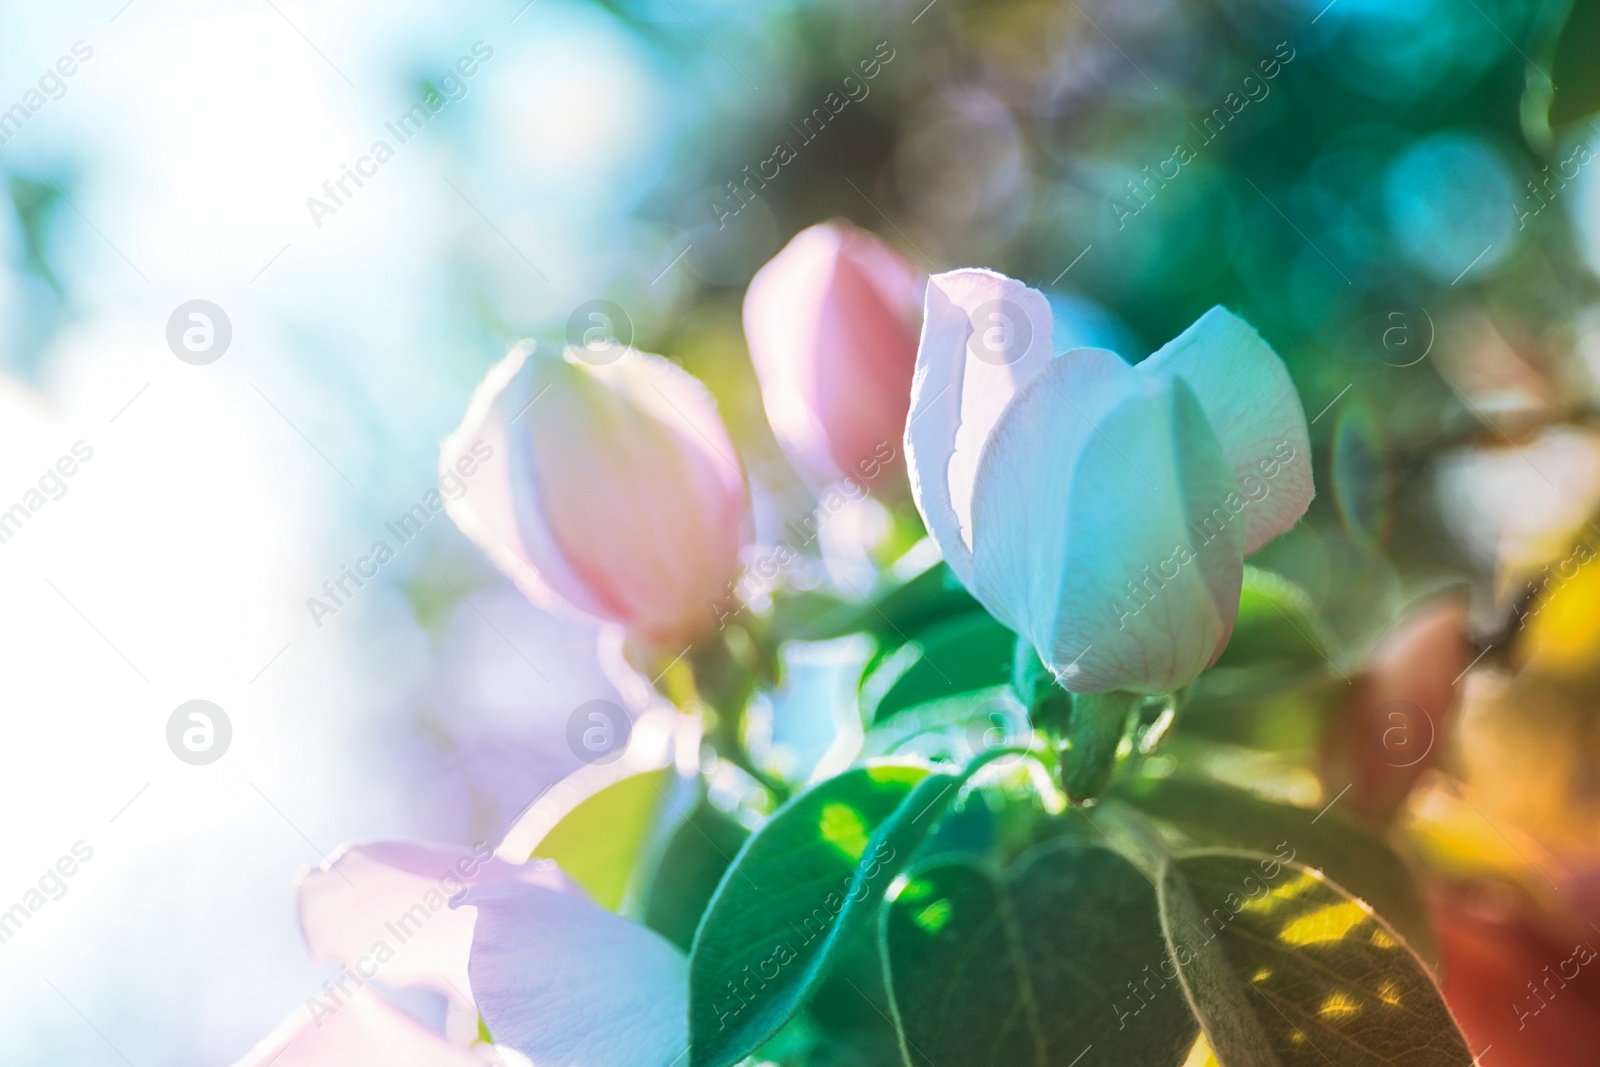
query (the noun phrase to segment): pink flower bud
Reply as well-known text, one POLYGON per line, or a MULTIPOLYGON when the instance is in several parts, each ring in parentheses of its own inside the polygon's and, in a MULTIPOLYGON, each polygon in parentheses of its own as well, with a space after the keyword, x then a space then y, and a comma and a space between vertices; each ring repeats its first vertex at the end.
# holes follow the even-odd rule
POLYGON ((526 342, 493 369, 476 392, 462 426, 443 444, 440 485, 451 517, 534 602, 544 607, 566 606, 625 626, 632 637, 654 650, 675 654, 714 627, 734 576, 748 518, 742 469, 710 395, 697 380, 663 358, 626 348, 613 361, 597 365, 535 352, 526 342))
POLYGON ((823 483, 848 476, 879 495, 904 492, 900 451, 909 405, 924 279, 905 259, 874 236, 840 219, 801 231, 751 280, 744 303, 744 324, 751 357, 761 383, 765 410, 777 438, 805 474, 823 483))

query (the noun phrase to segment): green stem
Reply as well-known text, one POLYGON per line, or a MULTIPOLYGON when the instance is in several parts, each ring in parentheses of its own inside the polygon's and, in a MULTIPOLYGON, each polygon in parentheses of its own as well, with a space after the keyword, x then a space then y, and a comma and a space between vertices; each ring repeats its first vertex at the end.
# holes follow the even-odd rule
POLYGON ((754 691, 754 676, 733 654, 723 639, 704 642, 690 651, 689 659, 696 689, 701 699, 715 714, 715 726, 705 736, 718 756, 743 771, 770 793, 779 805, 791 795, 787 783, 757 767, 743 743, 742 730, 745 710, 754 691))
POLYGON ((1068 731, 1068 746, 1061 756, 1061 774, 1063 787, 1072 801, 1078 803, 1098 798, 1108 787, 1115 773, 1118 749, 1125 733, 1130 713, 1144 699, 1136 694, 1121 692, 1074 695, 1068 731))
POLYGON ((743 771, 770 793, 779 806, 791 795, 787 783, 759 768, 750 757, 738 734, 739 720, 714 707, 717 715, 717 729, 706 736, 718 757, 743 771))

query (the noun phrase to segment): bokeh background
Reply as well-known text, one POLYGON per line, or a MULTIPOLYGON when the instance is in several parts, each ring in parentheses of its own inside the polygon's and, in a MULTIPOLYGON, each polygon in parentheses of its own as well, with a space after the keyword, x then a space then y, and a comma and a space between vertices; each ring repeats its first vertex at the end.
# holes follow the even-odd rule
MULTIPOLYGON (((292 876, 343 841, 393 837, 492 842, 542 787, 576 765, 562 738, 573 707, 614 693, 596 665, 594 633, 534 611, 439 514, 333 616, 315 620, 305 605, 434 485, 437 451, 485 370, 520 336, 558 345, 600 320, 618 337, 681 361, 714 389, 751 473, 766 530, 809 505, 765 426, 738 319, 744 283, 798 229, 836 216, 874 231, 926 271, 988 265, 1048 290, 1059 316, 1057 346, 1098 343, 1141 358, 1217 302, 1244 314, 1285 356, 1312 420, 1320 494, 1309 521, 1263 556, 1310 592, 1341 656, 1358 660, 1416 599, 1446 586, 1466 588, 1484 655, 1445 766, 1469 793, 1433 788, 1412 821, 1440 868, 1476 886, 1465 909, 1497 922, 1548 881, 1540 915, 1575 907, 1596 852, 1595 592, 1576 582, 1537 642, 1516 622, 1544 568, 1570 557, 1600 499, 1595 372, 1600 365, 1600 131, 1553 87, 1565 4, 1494 0, 1058 0, 733 3, 722 0, 478 0, 468 5, 287 0, 70 0, 0 6, 0 511, 18 502, 79 441, 93 453, 0 548, 0 910, 18 901, 80 841, 93 854, 0 950, 0 1062, 218 1065, 234 1061, 333 972, 305 961, 293 917, 292 876), (166 748, 167 717, 187 699, 215 701, 234 728, 224 759, 192 768, 166 748), (194 298, 223 308, 233 337, 219 362, 192 367, 167 347, 168 317, 194 298), (394 152, 329 212, 307 207, 383 139, 394 152), (429 93, 444 105, 404 144, 386 127, 429 93), (794 150, 775 178, 749 181, 782 142, 794 150)), ((1295 752, 1316 744, 1310 728, 1250 720, 1255 747, 1295 752)))

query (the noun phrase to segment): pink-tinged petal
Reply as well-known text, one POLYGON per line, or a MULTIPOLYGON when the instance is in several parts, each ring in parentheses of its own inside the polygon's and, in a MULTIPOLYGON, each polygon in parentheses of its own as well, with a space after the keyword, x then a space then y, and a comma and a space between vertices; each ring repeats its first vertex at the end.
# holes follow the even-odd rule
POLYGON ((647 928, 613 914, 586 899, 538 886, 503 880, 467 889, 456 906, 477 909, 470 968, 474 996, 494 1041, 526 1055, 535 1065, 570 1067, 667 1067, 685 1062, 688 1039, 688 976, 686 959, 678 949, 647 928))
POLYGON ((847 475, 875 491, 892 491, 901 484, 897 477, 883 478, 884 470, 899 467, 898 447, 904 433, 917 347, 917 319, 924 282, 905 259, 871 234, 838 220, 804 229, 753 277, 744 300, 744 326, 753 364, 762 386, 763 402, 774 433, 797 464, 816 481, 827 482, 847 475))
POLYGON ((1220 306, 1213 308, 1138 367, 1145 375, 1180 377, 1193 389, 1222 446, 1242 495, 1251 502, 1243 514, 1244 550, 1246 556, 1293 526, 1305 511, 1314 495, 1308 427, 1300 398, 1282 360, 1248 323, 1220 306))
POLYGON ((647 646, 676 652, 714 626, 718 616, 713 604, 724 599, 735 573, 747 523, 743 473, 709 394, 696 380, 662 358, 626 349, 602 366, 519 350, 493 371, 475 399, 466 424, 447 442, 445 461, 452 464, 480 438, 496 451, 451 511, 466 532, 541 604, 555 598, 593 616, 621 623, 647 646))
POLYGON ((334 1000, 320 996, 295 1012, 233 1067, 352 1067, 371 1064, 386 1067, 483 1067, 491 1061, 474 1049, 456 1046, 369 990, 357 988, 351 996, 334 1000))
POLYGON ((622 622, 649 644, 676 654, 715 625, 718 603, 735 577, 746 524, 743 473, 708 393, 694 379, 664 359, 629 350, 613 364, 592 368, 546 360, 555 403, 529 413, 528 444, 543 513, 564 556, 611 618, 622 622))
POLYGON ((346 848, 334 861, 306 874, 299 887, 299 917, 308 954, 314 961, 340 964, 363 980, 376 979, 390 986, 418 986, 431 989, 470 1009, 467 967, 472 935, 472 917, 449 908, 451 898, 468 886, 498 881, 536 885, 558 892, 582 893, 553 865, 516 865, 494 857, 487 845, 474 850, 452 846, 381 842, 346 848))
POLYGON ((905 442, 913 495, 927 527, 956 576, 972 588, 973 500, 980 454, 991 431, 1015 393, 1052 361, 1052 322, 1050 307, 1042 294, 1000 274, 982 269, 966 269, 935 275, 929 279, 905 442))
POLYGON ((594 617, 607 617, 604 608, 566 562, 539 508, 527 503, 537 492, 527 455, 525 421, 534 404, 551 402, 546 392, 549 382, 535 382, 532 342, 522 342, 491 370, 475 391, 461 426, 442 443, 440 463, 441 491, 446 511, 457 525, 535 604, 552 611, 571 607, 594 617))
POLYGON ((1109 352, 1082 349, 1060 358, 1020 390, 1001 416, 981 459, 974 502, 976 595, 1001 619, 1028 637, 1064 686, 1075 691, 1165 693, 1187 684, 1219 655, 1233 629, 1242 577, 1240 498, 1219 443, 1191 390, 1180 381, 1159 381, 1140 374, 1109 352))

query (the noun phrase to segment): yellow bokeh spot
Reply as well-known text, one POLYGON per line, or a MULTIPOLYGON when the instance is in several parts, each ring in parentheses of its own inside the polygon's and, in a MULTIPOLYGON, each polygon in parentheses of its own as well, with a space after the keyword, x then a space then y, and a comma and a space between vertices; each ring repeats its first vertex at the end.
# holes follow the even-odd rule
POLYGON ((1590 559, 1569 578, 1562 572, 1573 567, 1571 558, 1551 567, 1547 577, 1541 574, 1536 581, 1542 588, 1530 607, 1523 636, 1524 662, 1535 671, 1549 675, 1581 675, 1592 671, 1600 658, 1600 563, 1590 559))
POLYGON ((1335 992, 1331 994, 1324 999, 1318 1010, 1318 1015, 1326 1019, 1342 1019, 1357 1013, 1360 1009, 1358 1004, 1354 1000, 1342 993, 1335 992))
POLYGON ((1255 899, 1247 899, 1242 906, 1243 911, 1257 913, 1269 913, 1285 902, 1294 899, 1318 884, 1317 878, 1308 871, 1303 871, 1294 878, 1276 887, 1270 892, 1255 899))
POLYGON ((1400 1002, 1400 993, 1398 985, 1392 980, 1386 980, 1381 985, 1378 992, 1379 999, 1385 1004, 1391 1006, 1398 1006, 1400 1002))
POLYGON ((1220 1067, 1202 1031, 1196 1038, 1191 1047, 1188 1056, 1180 1067, 1220 1067))
POLYGON ((930 934, 938 934, 950 920, 952 912, 951 902, 947 899, 942 899, 924 907, 915 914, 913 921, 921 928, 930 934))
POLYGON ((1381 928, 1377 928, 1372 933, 1370 938, 1371 944, 1380 949, 1388 949, 1396 946, 1396 940, 1381 928))
POLYGON ((1271 969, 1263 967, 1257 970, 1250 980, 1254 983, 1260 983, 1269 979, 1273 973, 1271 969))
POLYGON ((1326 906, 1292 921, 1279 933, 1279 940, 1289 944, 1299 946, 1322 942, 1342 940, 1353 928, 1369 918, 1368 911, 1358 902, 1351 901, 1326 906))
POLYGON ((866 850, 870 836, 867 825, 860 812, 847 804, 835 802, 823 805, 820 815, 819 832, 822 838, 852 862, 858 862, 866 850))

